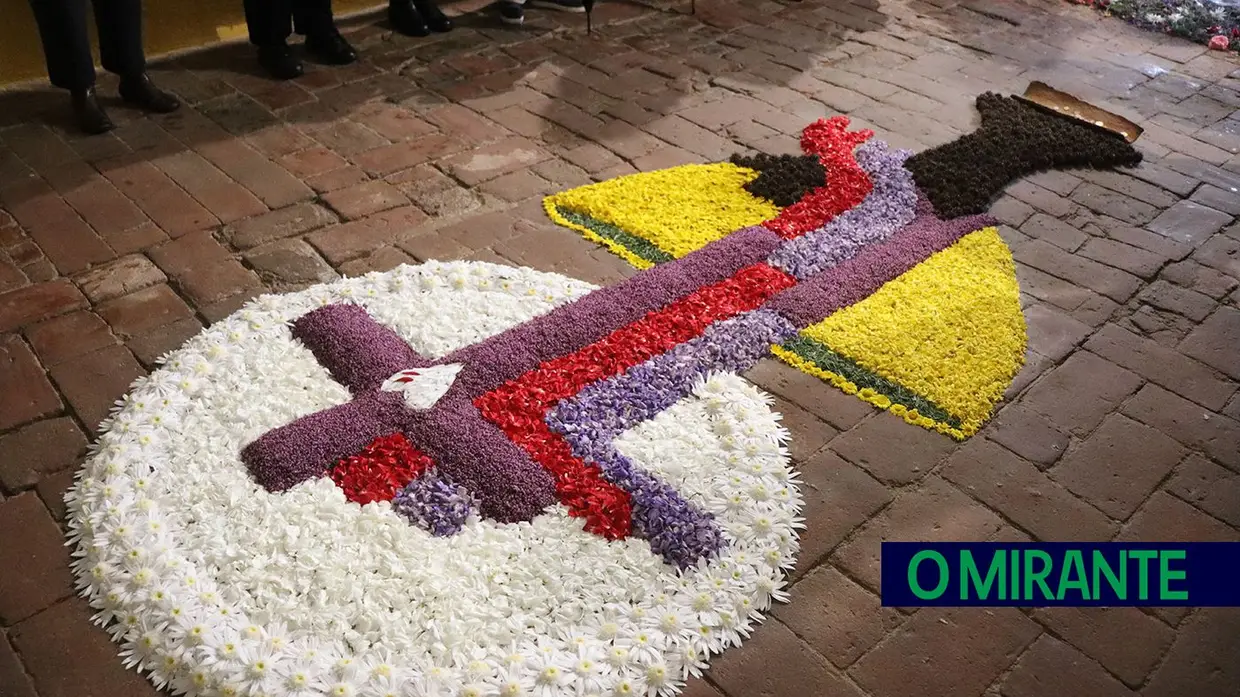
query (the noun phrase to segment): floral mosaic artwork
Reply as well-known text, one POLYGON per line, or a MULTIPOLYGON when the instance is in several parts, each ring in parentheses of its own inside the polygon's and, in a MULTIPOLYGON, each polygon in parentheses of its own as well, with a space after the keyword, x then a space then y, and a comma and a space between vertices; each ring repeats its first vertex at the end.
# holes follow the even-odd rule
POLYGON ((735 156, 727 163, 691 165, 629 175, 553 195, 544 200, 550 218, 607 247, 639 268, 657 268, 746 226, 768 230, 784 240, 765 261, 798 281, 772 303, 798 326, 797 334, 772 349, 784 361, 911 423, 964 440, 982 427, 1023 363, 1026 338, 1013 259, 984 210, 1005 185, 1022 175, 1050 167, 1136 165, 1141 155, 1119 136, 1041 110, 1023 100, 987 93, 978 98, 981 127, 955 141, 916 155, 887 147, 868 130, 851 131, 846 116, 820 120, 803 130, 801 156, 735 156))
POLYGON ((913 423, 961 438, 977 431, 1019 364, 1025 338, 1010 254, 987 217, 968 212, 1029 163, 985 157, 1014 118, 1040 132, 1021 143, 1039 159, 1096 162, 1129 156, 1008 109, 990 103, 983 123, 1005 123, 913 159, 834 118, 806 128, 803 157, 739 156, 731 161, 635 176, 552 197, 549 212, 646 269, 617 285, 597 288, 563 276, 478 262, 433 262, 258 298, 162 359, 160 369, 136 382, 107 420, 66 501, 77 585, 121 650, 123 662, 175 694, 243 696, 450 696, 671 695, 705 669, 711 656, 743 641, 782 591, 796 555, 803 503, 772 399, 738 376, 771 353, 913 423), (937 180, 956 163, 971 163, 976 188, 937 180))
POLYGON ((1088 5, 1107 15, 1119 18, 1135 26, 1151 31, 1182 37, 1221 51, 1240 51, 1240 4, 1234 0, 1069 0, 1075 4, 1088 5))

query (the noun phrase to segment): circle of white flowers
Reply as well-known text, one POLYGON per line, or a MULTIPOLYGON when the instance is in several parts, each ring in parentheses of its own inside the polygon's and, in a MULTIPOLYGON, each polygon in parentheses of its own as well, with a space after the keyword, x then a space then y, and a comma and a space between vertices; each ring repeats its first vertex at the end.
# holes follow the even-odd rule
POLYGON ((155 685, 190 695, 466 696, 674 694, 688 676, 700 674, 709 655, 740 643, 773 599, 783 600, 784 571, 793 563, 801 502, 771 399, 734 374, 714 374, 697 384, 692 395, 618 439, 618 449, 716 515, 729 543, 720 556, 683 572, 665 564, 641 539, 606 542, 558 505, 529 523, 503 524, 474 518, 454 537, 434 537, 395 514, 388 503, 352 504, 326 476, 274 494, 253 483, 237 453, 267 430, 351 398, 290 334, 289 322, 321 304, 355 301, 426 355, 436 357, 490 336, 588 293, 594 287, 559 275, 482 263, 431 263, 259 299, 185 343, 117 404, 67 500, 79 587, 117 643, 126 664, 148 673, 155 685))

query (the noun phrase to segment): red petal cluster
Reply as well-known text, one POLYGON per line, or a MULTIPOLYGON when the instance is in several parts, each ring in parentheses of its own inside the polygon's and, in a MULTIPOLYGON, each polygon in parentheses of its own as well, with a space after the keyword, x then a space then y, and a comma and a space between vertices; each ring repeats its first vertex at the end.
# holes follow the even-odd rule
POLYGON ((537 368, 474 400, 475 406, 556 478, 558 496, 574 516, 586 517, 586 529, 614 540, 628 536, 631 523, 631 504, 626 492, 606 482, 597 466, 589 465, 574 456, 569 445, 546 425, 545 416, 560 400, 573 396, 589 384, 616 375, 701 334, 712 323, 760 307, 769 297, 797 283, 793 277, 762 262, 745 268, 724 281, 702 288, 571 354, 544 363, 537 368))
POLYGON ((801 145, 804 152, 818 155, 826 172, 826 185, 811 192, 796 203, 782 210, 778 216, 762 225, 786 239, 792 239, 822 226, 838 215, 860 204, 874 187, 867 173, 858 165, 853 150, 875 134, 867 129, 854 132, 847 132, 849 120, 843 116, 821 119, 802 130, 801 145))
POLYGON ((404 435, 400 432, 377 438, 357 454, 340 461, 330 470, 330 477, 343 491, 348 500, 361 504, 392 499, 402 488, 433 465, 432 461, 427 455, 416 449, 404 435))

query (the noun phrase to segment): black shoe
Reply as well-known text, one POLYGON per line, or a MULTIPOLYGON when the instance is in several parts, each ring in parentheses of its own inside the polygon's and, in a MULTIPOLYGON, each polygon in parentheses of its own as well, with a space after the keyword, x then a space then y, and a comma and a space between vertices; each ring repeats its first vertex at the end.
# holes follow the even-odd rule
POLYGON ((425 21, 426 26, 432 31, 441 33, 450 31, 453 27, 453 23, 441 10, 435 0, 412 0, 413 4, 425 21))
POLYGON ((524 12, 522 4, 508 0, 503 0, 497 4, 501 20, 503 23, 516 26, 522 25, 524 20, 524 12))
POLYGON ((289 46, 283 43, 262 46, 258 47, 258 57, 261 67, 273 78, 279 80, 288 80, 303 76, 304 70, 302 63, 294 54, 289 46))
POLYGON ((388 15, 392 27, 400 34, 413 37, 424 37, 430 35, 430 28, 426 19, 415 6, 411 0, 391 0, 389 4, 388 15))
POLYGON ((179 100, 173 95, 158 88, 151 80, 146 73, 134 77, 122 78, 119 87, 119 93, 123 101, 149 112, 158 113, 170 113, 177 110, 180 106, 179 100))
POLYGON ((327 33, 310 35, 306 37, 305 48, 310 54, 323 63, 331 65, 345 65, 355 62, 358 57, 357 52, 337 30, 333 29, 327 33))
POLYGON ((85 90, 71 92, 71 100, 76 122, 81 131, 87 134, 96 135, 113 130, 115 126, 98 101, 95 89, 92 87, 85 90))

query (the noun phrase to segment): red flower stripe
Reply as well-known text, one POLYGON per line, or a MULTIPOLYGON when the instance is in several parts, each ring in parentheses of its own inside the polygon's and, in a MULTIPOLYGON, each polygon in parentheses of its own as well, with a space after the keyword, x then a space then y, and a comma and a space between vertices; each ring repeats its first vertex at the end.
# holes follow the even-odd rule
POLYGON ((873 188, 869 175, 855 162, 854 149, 874 135, 870 129, 848 132, 849 119, 843 115, 815 122, 803 130, 801 144, 803 151, 809 154, 817 154, 826 172, 826 185, 816 189, 791 206, 784 209, 773 219, 762 225, 786 239, 792 239, 824 225, 838 215, 860 204, 873 188))
POLYGON ((599 468, 575 457, 566 441, 547 426, 545 416, 560 400, 573 396, 588 385, 616 375, 701 334, 710 324, 762 306, 773 295, 796 284, 796 279, 764 262, 743 268, 732 277, 692 293, 575 352, 547 362, 475 400, 475 406, 556 478, 558 495, 574 516, 586 517, 586 529, 614 540, 628 536, 631 528, 631 504, 627 492, 605 481, 599 468))
POLYGON ((432 466, 433 462, 427 455, 416 449, 402 433, 398 432, 377 438, 357 454, 342 460, 331 469, 330 477, 343 491, 348 500, 361 504, 392 499, 401 489, 432 466))

